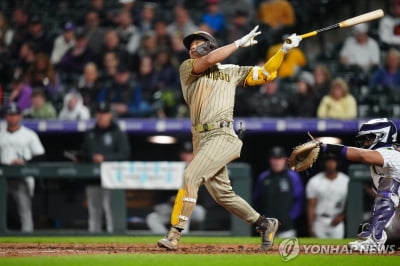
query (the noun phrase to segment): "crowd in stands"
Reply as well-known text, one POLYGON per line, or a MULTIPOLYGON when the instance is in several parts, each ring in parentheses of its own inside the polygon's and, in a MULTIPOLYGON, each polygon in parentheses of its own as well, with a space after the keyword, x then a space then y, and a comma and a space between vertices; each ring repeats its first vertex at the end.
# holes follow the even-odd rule
MULTIPOLYGON (((229 63, 244 65, 255 65, 266 60, 276 52, 287 34, 311 28, 314 11, 308 4, 301 5, 299 0, 232 1, 228 0, 181 1, 175 0, 164 1, 114 0, 57 1, 42 0, 38 1, 6 1, 0 5, 0 107, 6 106, 11 102, 17 103, 25 118, 42 119, 87 119, 93 116, 94 106, 100 102, 109 102, 116 117, 188 117, 188 112, 180 91, 179 64, 189 56, 182 42, 183 37, 197 30, 208 31, 216 37, 220 45, 232 42, 245 34, 256 24, 260 24, 262 32, 257 48, 241 49, 229 59, 229 63)), ((308 117, 350 119, 360 117, 400 115, 400 108, 394 108, 400 101, 400 0, 391 0, 391 8, 382 20, 374 23, 356 25, 346 39, 338 43, 329 54, 325 50, 317 57, 311 58, 302 46, 289 52, 286 56, 276 80, 258 87, 238 88, 235 116, 272 117, 308 117)), ((312 1, 321 4, 335 1, 312 1)))

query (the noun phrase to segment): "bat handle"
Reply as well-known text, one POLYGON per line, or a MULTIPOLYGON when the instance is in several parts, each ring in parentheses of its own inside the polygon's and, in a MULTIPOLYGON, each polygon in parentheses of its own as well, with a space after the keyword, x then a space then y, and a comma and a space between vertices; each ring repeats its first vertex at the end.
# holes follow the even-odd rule
POLYGON ((308 38, 314 36, 315 36, 319 33, 317 31, 313 31, 311 32, 310 32, 300 35, 302 39, 308 38))

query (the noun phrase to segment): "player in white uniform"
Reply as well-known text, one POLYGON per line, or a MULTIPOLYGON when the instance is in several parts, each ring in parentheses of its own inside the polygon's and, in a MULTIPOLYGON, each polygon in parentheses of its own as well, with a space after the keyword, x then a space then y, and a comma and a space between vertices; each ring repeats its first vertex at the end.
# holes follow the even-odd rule
POLYGON ((307 200, 308 198, 307 211, 310 235, 319 238, 333 238, 340 239, 344 237, 344 213, 348 188, 349 177, 338 170, 338 161, 336 157, 329 156, 325 160, 324 164, 325 166, 324 170, 311 178, 308 182, 306 188, 307 200))
MULTIPOLYGON (((7 123, 7 128, 0 131, 0 163, 4 165, 23 165, 37 156, 44 154, 45 150, 36 133, 20 124, 21 118, 21 112, 15 104, 11 104, 6 108, 5 119, 7 123)), ((16 202, 21 223, 21 231, 26 232, 33 232, 33 225, 32 212, 31 208, 34 189, 34 181, 33 177, 24 177, 26 178, 10 179, 8 180, 9 186, 9 190, 16 202)))
POLYGON ((397 139, 397 129, 394 123, 386 118, 380 119, 373 119, 365 123, 361 126, 356 138, 357 146, 362 148, 349 147, 340 145, 322 144, 322 150, 328 153, 333 153, 337 155, 341 155, 348 160, 356 162, 365 163, 371 165, 371 173, 374 185, 377 191, 369 226, 364 227, 362 232, 358 236, 357 240, 349 243, 349 247, 354 250, 367 251, 372 251, 381 250, 381 247, 388 241, 392 242, 400 240, 400 213, 399 209, 400 185, 400 152, 396 150, 394 145, 397 139))

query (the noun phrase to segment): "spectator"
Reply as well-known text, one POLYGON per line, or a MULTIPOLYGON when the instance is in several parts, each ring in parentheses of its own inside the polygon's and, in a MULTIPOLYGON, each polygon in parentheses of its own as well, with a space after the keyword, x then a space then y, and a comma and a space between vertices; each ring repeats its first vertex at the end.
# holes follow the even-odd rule
POLYGON ((171 117, 175 117, 177 111, 179 107, 179 102, 182 96, 180 88, 179 79, 179 74, 177 69, 172 63, 171 56, 168 51, 164 50, 157 53, 154 64, 155 71, 155 75, 157 79, 156 83, 157 91, 162 93, 161 98, 163 102, 163 111, 165 116, 171 117))
POLYGON ((88 44, 87 44, 89 49, 93 55, 97 58, 101 56, 102 47, 102 43, 98 40, 103 40, 104 36, 104 31, 100 26, 100 21, 99 14, 95 11, 89 11, 86 15, 85 27, 84 27, 87 38, 88 44))
POLYGON ((79 93, 75 92, 71 92, 67 94, 66 94, 64 98, 64 105, 59 114, 58 118, 62 120, 85 120, 90 119, 90 114, 89 109, 85 106, 83 105, 83 101, 82 97, 79 93))
POLYGON ((313 72, 315 83, 314 87, 317 96, 318 102, 326 95, 330 92, 329 91, 331 81, 331 77, 330 72, 328 68, 325 64, 317 64, 314 68, 313 72))
POLYGON ((106 53, 107 52, 115 52, 115 53, 118 57, 118 61, 125 65, 128 65, 130 60, 130 55, 126 50, 120 43, 120 38, 116 31, 114 30, 110 30, 105 33, 104 38, 103 50, 102 54, 106 53))
POLYGON ((7 19, 4 13, 0 12, 0 50, 3 48, 8 47, 10 46, 13 39, 14 33, 13 29, 9 26, 7 19))
POLYGON ((118 26, 116 30, 120 38, 122 44, 126 50, 128 52, 131 54, 135 54, 138 50, 140 45, 141 35, 141 34, 139 30, 133 23, 132 16, 130 12, 126 11, 122 11, 118 16, 118 26))
POLYGON ((73 22, 66 22, 64 26, 64 32, 55 39, 51 56, 51 60, 52 64, 57 65, 66 52, 75 45, 75 33, 74 33, 76 28, 73 22))
POLYGON ((309 72, 303 71, 299 75, 296 85, 296 91, 294 95, 290 97, 290 102, 289 107, 291 115, 295 117, 316 117, 316 109, 318 104, 317 99, 315 94, 314 85, 315 83, 313 75, 309 72))
MULTIPOLYGON (((300 68, 305 66, 307 64, 307 60, 306 57, 302 51, 302 50, 296 47, 288 52, 285 57, 278 71, 278 77, 282 79, 284 78, 288 78, 293 77, 297 74, 300 68)), ((267 60, 271 58, 276 52, 278 52, 282 45, 282 41, 283 41, 289 36, 285 35, 284 35, 282 39, 283 40, 280 40, 275 44, 268 48, 267 55, 267 60)))
MULTIPOLYGON (((4 165, 24 165, 44 154, 45 150, 37 134, 33 131, 20 124, 21 118, 21 112, 17 105, 12 102, 7 108, 5 112, 5 118, 8 128, 0 130, 0 163, 4 165)), ((24 177, 26 178, 10 179, 8 181, 9 191, 15 200, 21 224, 21 232, 33 232, 34 229, 32 213, 32 198, 34 194, 34 177, 24 177)))
POLYGON ((180 35, 176 34, 172 36, 171 35, 172 51, 173 53, 175 58, 177 59, 178 63, 180 63, 189 58, 187 51, 184 45, 183 44, 183 39, 180 35))
POLYGON ((293 7, 289 1, 285 0, 266 0, 261 3, 258 7, 257 11, 259 20, 266 25, 273 31, 279 31, 283 32, 282 29, 286 30, 291 27, 295 25, 296 21, 295 11, 293 7))
POLYGON ((352 119, 356 118, 357 114, 357 104, 355 98, 350 94, 347 83, 341 78, 335 78, 331 83, 330 90, 329 94, 323 97, 318 107, 317 112, 317 117, 320 118, 343 119, 352 119))
POLYGON ((154 23, 156 15, 155 10, 156 12, 156 4, 151 2, 145 2, 142 7, 140 17, 140 31, 142 34, 146 34, 154 29, 154 23))
POLYGON ((31 42, 33 44, 35 52, 41 52, 50 55, 53 45, 51 40, 48 35, 48 34, 45 30, 44 22, 43 22, 41 17, 37 15, 31 17, 29 24, 29 33, 27 39, 27 41, 31 42))
POLYGON ((324 171, 312 177, 308 182, 306 187, 307 201, 307 209, 309 233, 311 237, 326 238, 344 238, 344 230, 345 208, 348 187, 349 177, 338 170, 338 160, 334 157, 330 156, 325 159, 324 167, 324 171))
POLYGON ((224 15, 220 12, 219 5, 219 0, 208 0, 206 1, 207 5, 207 11, 202 17, 201 22, 207 25, 211 29, 210 33, 214 36, 218 37, 222 37, 226 27, 225 23, 225 19, 224 15))
POLYGON ((32 44, 32 43, 27 42, 22 44, 19 53, 15 67, 13 73, 14 71, 13 76, 16 77, 24 76, 27 74, 28 70, 35 59, 35 55, 34 48, 32 44))
POLYGON ((150 57, 154 57, 159 50, 159 49, 158 45, 156 41, 156 37, 154 33, 152 32, 147 33, 149 34, 143 35, 141 42, 141 45, 138 51, 139 58, 140 57, 144 57, 148 56, 150 57))
POLYGON ((139 71, 135 78, 134 97, 129 107, 130 115, 135 116, 150 116, 157 112, 159 116, 162 116, 161 111, 162 106, 160 102, 160 99, 156 99, 157 85, 158 78, 156 75, 153 64, 153 61, 151 57, 146 56, 141 58, 139 69, 139 71))
POLYGON ((92 61, 94 57, 91 51, 88 46, 88 40, 86 36, 85 30, 82 28, 77 28, 75 34, 76 38, 76 42, 75 46, 69 49, 64 55, 59 63, 58 67, 62 72, 72 74, 78 75, 83 72, 83 68, 88 62, 92 61))
POLYGON ((52 119, 56 118, 56 111, 54 107, 51 103, 46 101, 46 97, 44 92, 41 90, 34 90, 32 94, 31 100, 32 106, 24 111, 22 114, 24 118, 33 119, 52 119))
MULTIPOLYGON (((124 161, 129 160, 130 154, 130 146, 127 135, 120 129, 116 122, 113 121, 110 106, 105 103, 100 103, 96 108, 96 123, 93 129, 87 131, 84 137, 82 145, 81 152, 86 162, 98 163, 99 164, 106 161, 124 161)), ((104 211, 106 224, 106 229, 110 234, 114 230, 112 213, 110 201, 110 190, 102 189, 100 185, 100 180, 97 180, 86 187, 86 192, 88 203, 88 213, 89 211, 88 226, 89 232, 94 233, 102 232, 102 217, 104 211)))
POLYGON ((170 36, 175 36, 173 35, 177 34, 182 37, 190 34, 196 31, 198 28, 191 19, 189 15, 188 10, 182 6, 177 5, 174 9, 174 20, 168 27, 168 31, 170 36))
POLYGON ((102 89, 99 95, 98 102, 108 102, 111 106, 111 110, 119 117, 129 116, 129 106, 131 103, 131 101, 139 103, 141 102, 141 92, 137 90, 135 91, 133 90, 134 86, 134 80, 128 68, 123 65, 119 65, 116 74, 114 75, 112 83, 106 87, 102 89))
POLYGON ((385 59, 384 65, 378 69, 374 72, 373 72, 369 83, 370 87, 382 86, 387 87, 393 89, 400 89, 400 54, 398 50, 391 48, 387 53, 385 59))
POLYGON ((284 117, 288 115, 289 111, 288 107, 289 107, 288 99, 280 93, 278 92, 279 84, 279 79, 274 80, 270 81, 261 85, 259 92, 254 94, 250 99, 249 106, 252 106, 250 111, 253 115, 263 117, 284 117))
POLYGON ((97 13, 99 18, 101 28, 102 27, 109 27, 113 26, 112 16, 111 16, 110 12, 107 12, 107 8, 106 5, 105 0, 90 0, 89 9, 89 11, 93 11, 97 13))
POLYGON ((29 15, 27 10, 23 8, 20 7, 15 9, 14 10, 12 14, 12 18, 14 34, 11 46, 11 52, 13 56, 17 56, 20 50, 22 44, 26 42, 27 40, 28 33, 29 15))
POLYGON ((299 175, 295 172, 287 168, 287 154, 283 147, 277 146, 273 146, 269 152, 269 159, 270 169, 261 173, 257 179, 256 188, 254 192, 254 201, 259 210, 258 211, 263 213, 269 217, 272 216, 277 218, 282 224, 278 230, 277 237, 290 238, 296 236, 295 221, 300 215, 303 203, 304 191, 303 185, 299 175))
POLYGON ((119 59, 116 53, 114 52, 107 52, 104 54, 103 61, 103 69, 101 79, 102 84, 106 85, 104 86, 108 86, 111 84, 115 74, 117 73, 118 66, 120 65, 119 59))
POLYGON ((391 14, 386 14, 379 22, 378 32, 380 41, 388 47, 393 47, 400 48, 400 0, 392 0, 391 9, 391 14))
MULTIPOLYGON (((228 44, 238 39, 242 36, 249 32, 252 28, 250 24, 248 13, 250 11, 244 10, 237 10, 232 16, 230 21, 227 25, 227 29, 226 40, 228 44)), ((229 62, 236 64, 244 64, 249 61, 248 65, 255 61, 252 60, 250 51, 246 49, 240 49, 229 58, 229 62)))
POLYGON ((138 5, 136 4, 136 0, 119 0, 120 7, 119 10, 123 12, 128 12, 130 15, 132 19, 133 24, 138 25, 136 24, 141 24, 137 21, 140 17, 140 9, 138 5))
POLYGON ((18 107, 21 111, 23 111, 31 107, 32 88, 29 83, 28 83, 21 77, 14 79, 11 85, 11 93, 9 97, 9 102, 15 102, 18 107))
POLYGON ((158 46, 160 50, 172 50, 172 42, 171 38, 168 33, 167 28, 167 23, 166 21, 162 19, 159 19, 155 21, 154 26, 154 32, 156 40, 157 46, 158 46))
POLYGON ((344 42, 343 46, 340 52, 340 61, 342 65, 349 66, 355 66, 360 68, 366 72, 368 72, 375 66, 379 65, 380 61, 380 53, 379 46, 376 40, 368 36, 368 24, 364 23, 363 24, 359 24, 353 27, 353 36, 347 37, 344 42))
POLYGON ((84 69, 83 74, 79 79, 77 87, 78 92, 81 96, 83 101, 82 104, 91 110, 93 109, 99 96, 99 94, 102 88, 102 84, 99 79, 99 75, 97 67, 93 62, 90 62, 85 65, 84 69))
POLYGON ((35 55, 35 59, 28 70, 27 75, 27 80, 32 87, 42 88, 46 94, 50 99, 54 100, 58 99, 62 92, 62 88, 57 74, 53 66, 50 61, 49 55, 43 53, 39 53, 35 55))

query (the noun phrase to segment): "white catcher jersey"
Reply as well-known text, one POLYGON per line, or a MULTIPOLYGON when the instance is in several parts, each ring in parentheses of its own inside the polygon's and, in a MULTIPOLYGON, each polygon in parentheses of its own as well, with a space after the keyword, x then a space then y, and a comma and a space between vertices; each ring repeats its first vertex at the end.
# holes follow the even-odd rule
POLYGON ((396 150, 392 147, 383 147, 385 148, 380 148, 375 150, 380 153, 382 156, 384 160, 384 164, 382 167, 376 166, 370 166, 371 174, 375 187, 378 188, 380 179, 384 177, 389 177, 394 179, 399 182, 400 182, 400 152, 396 150))
POLYGON ((35 156, 42 155, 45 151, 43 146, 37 134, 33 131, 23 126, 22 126, 16 131, 11 133, 5 129, 0 129, 0 160, 2 164, 11 164, 12 161, 16 159, 22 159, 26 161, 31 160, 35 156))
POLYGON ((343 173, 339 172, 337 177, 332 180, 328 179, 323 172, 321 172, 311 178, 307 184, 306 189, 306 193, 307 199, 313 198, 317 198, 316 213, 318 215, 324 214, 332 217, 336 216, 344 211, 348 189, 349 177, 343 173))

